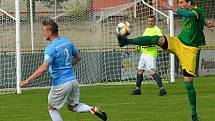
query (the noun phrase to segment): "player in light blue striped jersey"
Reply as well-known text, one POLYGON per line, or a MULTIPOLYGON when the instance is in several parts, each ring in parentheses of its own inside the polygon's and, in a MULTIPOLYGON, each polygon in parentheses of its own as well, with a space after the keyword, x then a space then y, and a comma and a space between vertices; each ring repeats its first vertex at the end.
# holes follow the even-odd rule
POLYGON ((44 73, 49 70, 50 73, 52 77, 52 84, 48 97, 48 110, 52 120, 55 121, 63 121, 63 119, 57 110, 63 107, 66 102, 68 107, 69 111, 80 112, 89 112, 97 116, 103 120, 103 121, 107 121, 107 117, 106 113, 97 107, 92 107, 80 102, 79 101, 80 94, 79 89, 79 82, 77 81, 75 73, 73 69, 73 65, 78 63, 80 59, 80 53, 79 51, 73 43, 68 38, 64 37, 59 37, 58 32, 58 26, 54 21, 51 20, 47 21, 43 21, 43 35, 46 40, 50 42, 44 53, 44 60, 41 66, 29 77, 27 79, 20 82, 20 86, 23 87, 25 86, 44 73))

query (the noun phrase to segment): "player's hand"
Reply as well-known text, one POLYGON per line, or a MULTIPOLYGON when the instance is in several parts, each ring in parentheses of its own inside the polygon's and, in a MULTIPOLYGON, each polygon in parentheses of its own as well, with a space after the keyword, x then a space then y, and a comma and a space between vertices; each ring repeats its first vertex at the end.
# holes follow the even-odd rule
POLYGON ((214 26, 213 22, 210 20, 209 20, 205 23, 205 27, 206 26, 209 28, 213 28, 214 26))
POLYGON ((165 10, 170 10, 171 8, 171 6, 167 3, 161 2, 159 5, 159 7, 165 10))
POLYGON ((19 85, 20 87, 24 87, 30 82, 27 80, 22 80, 19 85))
POLYGON ((121 47, 125 46, 127 43, 127 38, 125 36, 121 36, 117 35, 116 37, 119 45, 121 47))
POLYGON ((175 9, 172 5, 171 7, 168 3, 161 2, 159 5, 159 7, 165 10, 169 10, 176 11, 176 7, 175 9))

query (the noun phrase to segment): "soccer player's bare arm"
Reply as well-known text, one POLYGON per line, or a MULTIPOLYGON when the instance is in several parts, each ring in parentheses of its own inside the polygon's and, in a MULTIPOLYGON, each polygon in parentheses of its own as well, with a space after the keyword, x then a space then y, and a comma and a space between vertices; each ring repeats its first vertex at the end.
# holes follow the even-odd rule
POLYGON ((23 87, 34 80, 35 79, 42 75, 43 74, 47 71, 48 71, 49 64, 47 63, 49 62, 43 62, 41 66, 30 76, 25 80, 21 81, 19 86, 22 87, 23 87))
POLYGON ((81 59, 80 51, 79 49, 77 56, 74 56, 73 59, 73 65, 77 64, 81 59))

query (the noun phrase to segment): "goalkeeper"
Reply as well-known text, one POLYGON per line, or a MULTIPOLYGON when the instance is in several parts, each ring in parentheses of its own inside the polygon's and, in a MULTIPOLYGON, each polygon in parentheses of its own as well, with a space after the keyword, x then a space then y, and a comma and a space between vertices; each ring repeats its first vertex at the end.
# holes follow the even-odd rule
POLYGON ((202 9, 194 5, 194 0, 179 0, 179 7, 181 8, 176 8, 165 3, 166 4, 161 4, 161 5, 164 9, 171 10, 175 12, 179 15, 183 17, 183 27, 178 37, 172 37, 168 35, 160 36, 142 36, 134 38, 128 39, 126 37, 120 36, 117 37, 119 44, 120 48, 121 47, 128 44, 141 45, 157 45, 161 47, 161 48, 177 55, 178 57, 183 70, 184 76, 184 82, 187 92, 188 97, 192 112, 192 121, 199 121, 199 119, 197 115, 196 106, 196 92, 193 83, 193 77, 194 79, 196 65, 197 55, 199 51, 199 46, 205 45, 205 37, 203 32, 204 26, 205 25, 210 28, 214 26, 211 21, 205 21, 205 16, 202 9))
MULTIPOLYGON (((152 46, 140 46, 140 50, 142 54, 141 55, 139 62, 137 73, 136 82, 136 89, 130 94, 135 95, 141 95, 141 84, 143 79, 143 75, 144 69, 149 72, 149 75, 153 77, 153 78, 156 82, 160 90, 159 93, 160 97, 168 93, 166 91, 164 88, 161 80, 160 75, 159 76, 157 72, 156 74, 156 64, 157 50, 157 46, 156 46, 150 45, 152 46)), ((149 16, 147 20, 147 27, 144 32, 143 35, 144 36, 152 36, 156 35, 158 36, 162 36, 162 33, 160 29, 155 25, 156 21, 156 20, 155 16, 149 16)))

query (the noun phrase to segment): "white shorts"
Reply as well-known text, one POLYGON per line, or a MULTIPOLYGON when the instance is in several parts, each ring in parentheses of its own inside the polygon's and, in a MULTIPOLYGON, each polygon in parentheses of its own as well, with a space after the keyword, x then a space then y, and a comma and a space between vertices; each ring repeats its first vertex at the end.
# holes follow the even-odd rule
POLYGON ((48 104, 57 109, 59 109, 63 107, 66 101, 68 105, 74 105, 79 103, 80 94, 79 89, 79 82, 76 80, 72 80, 60 85, 54 86, 51 87, 48 97, 48 104))
POLYGON ((143 53, 142 52, 139 62, 138 69, 141 69, 147 71, 151 69, 155 69, 156 71, 156 57, 154 57, 150 55, 143 53))

